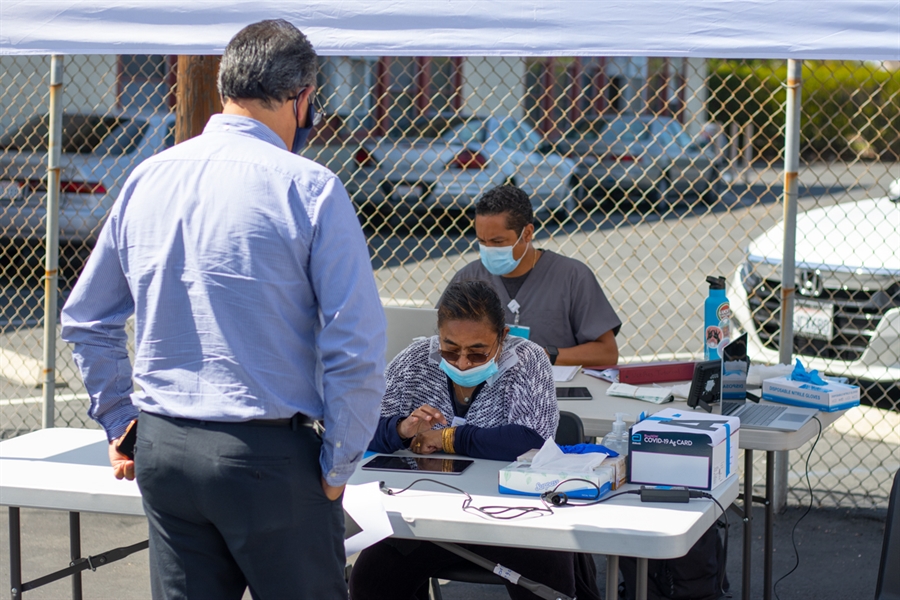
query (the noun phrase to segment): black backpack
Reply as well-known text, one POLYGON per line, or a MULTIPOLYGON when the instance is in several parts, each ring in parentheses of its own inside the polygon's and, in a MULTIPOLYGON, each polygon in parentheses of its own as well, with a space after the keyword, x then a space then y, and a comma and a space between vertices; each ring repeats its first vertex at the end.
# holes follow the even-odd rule
MULTIPOLYGON (((725 526, 718 522, 705 532, 685 556, 673 559, 648 561, 648 600, 717 600, 730 588, 725 574, 726 562, 726 553, 718 531, 725 526)), ((629 557, 620 557, 619 565, 624 581, 624 589, 620 589, 621 600, 631 600, 635 599, 636 559, 629 557)))

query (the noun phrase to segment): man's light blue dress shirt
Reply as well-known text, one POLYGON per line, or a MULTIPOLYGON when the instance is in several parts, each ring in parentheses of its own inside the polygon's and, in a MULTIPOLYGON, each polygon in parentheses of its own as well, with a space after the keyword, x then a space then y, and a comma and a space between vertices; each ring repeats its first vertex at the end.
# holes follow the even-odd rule
POLYGON ((168 416, 217 421, 287 418, 298 412, 323 421, 326 429, 320 465, 329 485, 344 484, 373 436, 384 388, 385 321, 363 236, 351 202, 338 178, 324 167, 288 152, 282 140, 264 124, 244 116, 214 115, 202 134, 143 162, 128 179, 101 232, 95 248, 62 313, 62 338, 74 344, 74 354, 91 398, 90 416, 103 426, 111 440, 120 436, 139 410, 168 416), (133 373, 126 346, 125 322, 135 314, 135 359, 133 373))

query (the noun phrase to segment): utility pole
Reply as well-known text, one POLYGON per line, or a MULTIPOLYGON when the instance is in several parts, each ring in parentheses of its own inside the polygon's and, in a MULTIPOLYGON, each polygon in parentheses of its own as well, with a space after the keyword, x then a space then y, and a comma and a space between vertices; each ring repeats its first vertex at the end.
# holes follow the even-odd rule
POLYGON ((176 109, 176 126, 175 130, 176 144, 201 134, 211 115, 223 111, 217 88, 217 76, 220 56, 177 56, 176 109))

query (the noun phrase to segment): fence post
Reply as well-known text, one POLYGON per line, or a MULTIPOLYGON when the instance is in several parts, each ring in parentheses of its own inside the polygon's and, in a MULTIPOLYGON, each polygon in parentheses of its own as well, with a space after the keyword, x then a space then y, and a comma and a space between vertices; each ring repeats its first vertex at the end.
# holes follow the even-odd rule
MULTIPOLYGON (((791 365, 793 352, 793 314, 796 279, 795 271, 796 222, 797 214, 800 122, 801 107, 802 60, 788 60, 787 81, 784 169, 784 211, 783 215, 784 231, 783 249, 781 315, 779 350, 779 363, 791 365)), ((776 452, 774 499, 774 510, 781 511, 786 504, 787 486, 788 455, 786 451, 776 452)))
POLYGON ((58 278, 60 172, 63 106, 62 102, 64 59, 63 55, 52 55, 50 73, 49 133, 48 148, 48 167, 45 228, 46 244, 44 286, 43 390, 42 417, 42 428, 52 428, 55 424, 55 378, 58 278))

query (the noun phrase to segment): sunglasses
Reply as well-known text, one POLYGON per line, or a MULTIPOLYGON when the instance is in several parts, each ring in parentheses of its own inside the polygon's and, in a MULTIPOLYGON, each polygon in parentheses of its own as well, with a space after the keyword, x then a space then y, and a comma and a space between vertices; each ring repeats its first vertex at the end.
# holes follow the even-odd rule
POLYGON ((465 354, 441 349, 440 352, 441 357, 447 361, 453 363, 457 362, 461 357, 465 356, 469 362, 475 365, 483 364, 489 360, 493 353, 493 349, 492 349, 486 353, 478 352, 469 352, 465 354))

